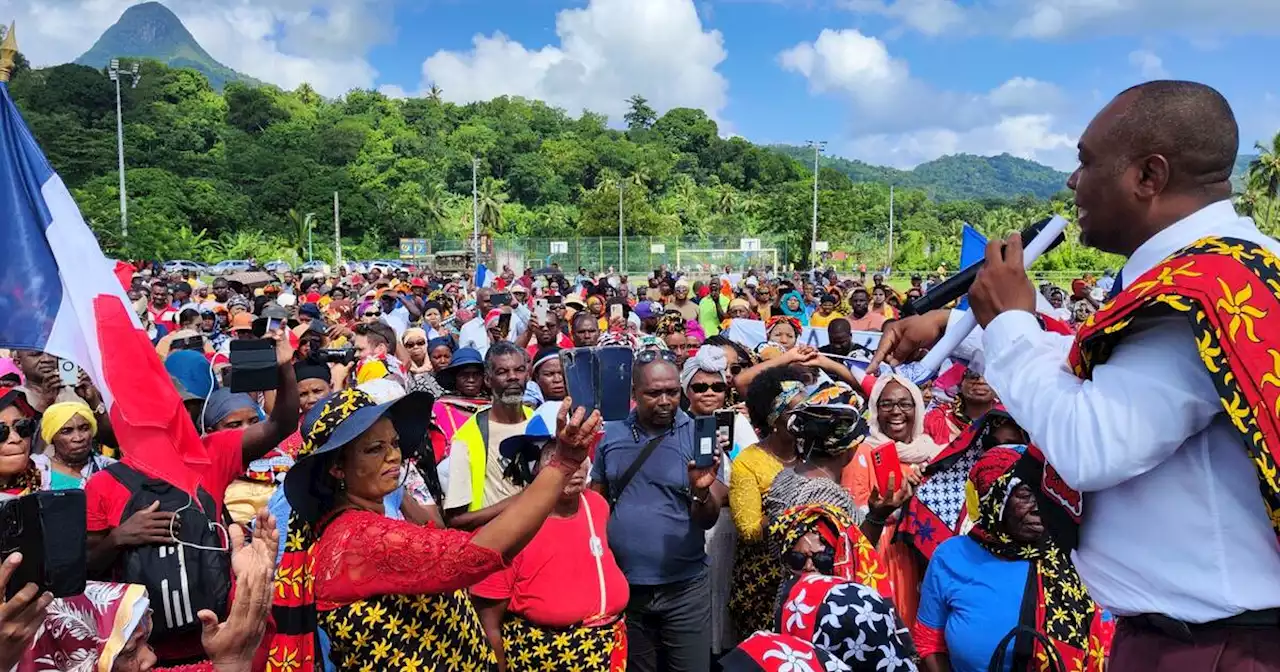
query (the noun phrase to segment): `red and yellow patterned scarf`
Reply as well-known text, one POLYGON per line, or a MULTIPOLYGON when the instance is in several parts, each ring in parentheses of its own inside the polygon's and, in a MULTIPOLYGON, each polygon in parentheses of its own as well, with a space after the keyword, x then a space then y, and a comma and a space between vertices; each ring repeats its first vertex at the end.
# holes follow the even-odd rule
MULTIPOLYGON (((1226 414, 1238 432, 1257 471, 1259 490, 1273 527, 1280 538, 1280 487, 1274 446, 1280 438, 1280 341, 1276 328, 1280 314, 1280 258, 1253 242, 1208 236, 1179 251, 1137 279, 1093 315, 1080 328, 1069 361, 1076 375, 1088 380, 1095 366, 1102 364, 1136 318, 1157 314, 1177 313, 1185 315, 1191 324, 1201 359, 1214 382, 1226 414)), ((1062 504, 1069 510, 1070 522, 1078 525, 1082 511, 1081 499, 1063 490, 1062 504)), ((1051 493, 1061 481, 1050 467, 1045 474, 1046 491, 1051 493)), ((1073 529, 1067 544, 1073 547, 1077 538, 1073 529)))
POLYGON ((779 540, 778 547, 784 550, 791 549, 801 537, 812 531, 817 531, 828 546, 835 550, 835 577, 861 584, 871 588, 887 599, 892 600, 893 588, 885 565, 874 545, 862 534, 851 518, 838 508, 825 504, 818 503, 791 507, 770 524, 767 534, 779 540))

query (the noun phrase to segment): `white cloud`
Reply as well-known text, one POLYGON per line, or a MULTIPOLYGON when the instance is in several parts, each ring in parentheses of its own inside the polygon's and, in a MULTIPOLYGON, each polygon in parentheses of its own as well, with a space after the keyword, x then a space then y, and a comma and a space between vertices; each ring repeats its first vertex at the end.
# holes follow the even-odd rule
MULTIPOLYGON (((371 87, 378 74, 365 57, 369 48, 390 35, 391 0, 166 0, 166 4, 182 21, 204 49, 223 64, 245 74, 290 89, 306 81, 324 95, 337 96, 354 87, 371 87)), ((137 0, 0 0, 0 16, 11 17, 17 22, 20 47, 33 64, 42 67, 71 61, 90 48, 96 39, 137 0)))
POLYGON ((423 63, 423 89, 433 83, 441 88, 445 99, 457 102, 485 100, 502 95, 517 95, 544 100, 574 112, 586 109, 619 118, 626 110, 626 101, 633 93, 645 96, 658 111, 681 106, 701 108, 717 119, 727 104, 728 81, 716 70, 727 56, 720 31, 704 29, 692 0, 591 0, 585 8, 561 10, 555 24, 560 44, 531 49, 501 33, 474 36, 470 52, 438 51, 423 63))
POLYGON ((1162 59, 1152 51, 1141 48, 1130 53, 1128 58, 1131 66, 1138 70, 1142 77, 1148 80, 1168 79, 1170 75, 1165 68, 1162 59))
POLYGON ((962 3, 958 0, 838 0, 839 4, 855 12, 877 14, 896 20, 900 25, 927 35, 938 35, 958 32, 1003 34, 1021 38, 1040 39, 1081 36, 1145 34, 1154 31, 1170 31, 1200 40, 1222 35, 1259 34, 1280 35, 1280 3, 1275 0, 1086 0, 974 0, 962 3))
POLYGON ((894 57, 882 40, 851 30, 824 30, 815 41, 798 44, 778 55, 781 67, 805 76, 813 93, 832 94, 849 101, 852 109, 847 145, 858 159, 906 167, 947 154, 964 152, 988 155, 1006 152, 1021 157, 1067 165, 1072 160, 1076 129, 1064 129, 1061 117, 1067 106, 1067 98, 1056 85, 1027 77, 1013 77, 988 92, 942 91, 912 76, 907 61, 894 57))

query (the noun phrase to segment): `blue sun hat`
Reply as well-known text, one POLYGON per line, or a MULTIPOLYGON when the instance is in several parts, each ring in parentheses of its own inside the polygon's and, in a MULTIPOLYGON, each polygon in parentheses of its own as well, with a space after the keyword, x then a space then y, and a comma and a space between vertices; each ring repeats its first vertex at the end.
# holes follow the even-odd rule
POLYGON ((532 481, 533 467, 540 458, 543 449, 547 443, 554 440, 557 417, 563 403, 562 401, 551 401, 541 405, 527 423, 524 434, 503 439, 499 447, 500 454, 507 465, 504 474, 515 483, 526 485, 532 481))

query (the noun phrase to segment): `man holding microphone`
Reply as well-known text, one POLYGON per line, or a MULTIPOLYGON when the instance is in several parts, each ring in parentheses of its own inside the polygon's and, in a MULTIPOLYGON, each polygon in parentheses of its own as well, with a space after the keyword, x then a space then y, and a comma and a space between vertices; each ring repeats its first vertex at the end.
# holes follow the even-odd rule
MULTIPOLYGON (((1084 493, 1079 539, 1071 558, 1094 599, 1120 617, 1109 668, 1113 672, 1145 671, 1280 670, 1280 509, 1274 453, 1280 443, 1280 378, 1270 385, 1267 377, 1280 357, 1280 245, 1234 211, 1229 181, 1239 144, 1238 127, 1228 102, 1213 88, 1190 82, 1156 81, 1125 90, 1094 118, 1079 142, 1080 164, 1067 183, 1075 193, 1082 243, 1127 258, 1107 304, 1073 338, 1044 332, 1035 317, 1036 292, 1024 270, 1020 235, 988 244, 985 264, 968 293, 971 309, 981 327, 986 379, 1067 486, 1084 493)), ((937 342, 947 327, 948 312, 938 311, 889 324, 872 367, 909 360, 937 342)))

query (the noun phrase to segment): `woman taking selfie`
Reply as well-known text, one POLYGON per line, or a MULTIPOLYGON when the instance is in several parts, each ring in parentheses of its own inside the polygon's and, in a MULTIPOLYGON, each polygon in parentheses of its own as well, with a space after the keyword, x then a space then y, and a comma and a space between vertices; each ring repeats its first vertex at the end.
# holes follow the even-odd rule
MULTIPOLYGON (((414 455, 424 445, 433 399, 419 392, 379 406, 365 392, 344 389, 313 410, 304 433, 304 445, 283 486, 292 509, 286 550, 276 578, 291 594, 280 606, 310 611, 331 642, 329 661, 338 671, 358 670, 370 664, 382 669, 496 669, 496 657, 463 590, 503 567, 526 546, 558 503, 566 485, 579 470, 591 440, 602 425, 597 412, 587 419, 581 408, 569 420, 567 400, 557 420, 560 428, 553 456, 520 496, 520 506, 509 508, 474 534, 391 520, 384 515, 383 497, 400 488, 404 449, 414 455), (421 634, 405 638, 403 630, 421 634)), ((299 661, 304 672, 316 665, 313 636, 281 638, 272 659, 299 661)))

